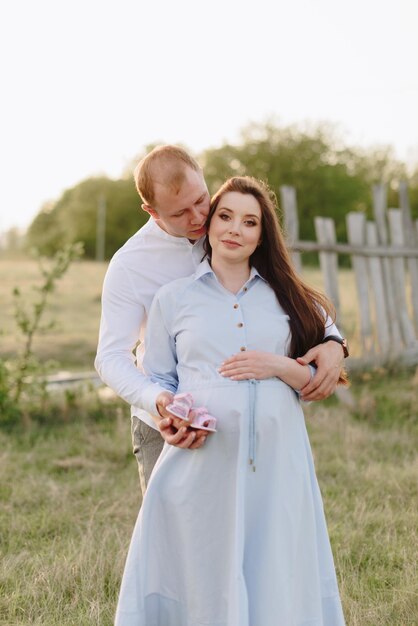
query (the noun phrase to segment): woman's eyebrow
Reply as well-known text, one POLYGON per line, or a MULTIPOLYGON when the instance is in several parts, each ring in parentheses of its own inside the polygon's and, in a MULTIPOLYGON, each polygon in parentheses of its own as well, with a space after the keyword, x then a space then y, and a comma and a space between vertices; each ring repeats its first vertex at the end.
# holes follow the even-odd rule
MULTIPOLYGON (((260 219, 261 218, 257 215, 253 214, 246 214, 242 217, 248 218, 246 217, 251 217, 256 219, 260 219)), ((220 209, 218 210, 223 210, 227 211, 231 213, 233 213, 233 210, 228 208, 229 207, 222 206, 218 208, 220 209)))

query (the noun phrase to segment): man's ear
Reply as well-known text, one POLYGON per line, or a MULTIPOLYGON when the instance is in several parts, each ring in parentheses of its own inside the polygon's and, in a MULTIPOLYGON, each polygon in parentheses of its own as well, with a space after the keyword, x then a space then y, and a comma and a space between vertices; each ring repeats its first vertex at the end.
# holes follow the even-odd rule
POLYGON ((158 219, 159 217, 159 216, 156 210, 146 204, 142 204, 142 209, 155 219, 158 219))

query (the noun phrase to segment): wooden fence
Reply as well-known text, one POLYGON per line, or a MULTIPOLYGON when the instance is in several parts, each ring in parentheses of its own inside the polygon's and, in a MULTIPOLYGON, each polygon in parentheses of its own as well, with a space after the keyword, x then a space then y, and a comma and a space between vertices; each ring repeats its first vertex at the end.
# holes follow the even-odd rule
POLYGON ((356 285, 360 331, 360 355, 349 361, 352 367, 399 361, 408 364, 418 364, 418 220, 412 221, 406 182, 401 182, 399 188, 399 208, 387 208, 386 188, 382 183, 373 187, 373 199, 374 221, 367 221, 364 213, 352 212, 346 216, 348 243, 337 243, 335 225, 333 218, 315 217, 316 242, 300 241, 296 194, 294 187, 284 186, 280 188, 281 206, 283 210, 286 233, 296 266, 300 272, 302 267, 301 252, 318 251, 325 291, 335 305, 338 323, 344 332, 344 317, 341 312, 338 264, 338 254, 350 254, 356 285))

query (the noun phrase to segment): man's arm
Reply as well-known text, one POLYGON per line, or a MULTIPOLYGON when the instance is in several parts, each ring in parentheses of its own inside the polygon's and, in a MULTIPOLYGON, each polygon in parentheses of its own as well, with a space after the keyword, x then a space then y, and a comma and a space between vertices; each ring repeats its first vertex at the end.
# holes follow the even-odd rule
POLYGON ((319 400, 327 398, 335 391, 340 375, 344 360, 344 354, 342 346, 338 343, 334 341, 321 344, 310 349, 303 357, 300 357, 296 360, 301 364, 305 365, 314 361, 317 367, 316 373, 308 384, 300 390, 300 396, 304 401, 319 400))
MULTIPOLYGON (((146 316, 145 306, 130 280, 128 273, 122 265, 111 262, 104 281, 102 297, 102 312, 98 347, 95 363, 96 370, 103 381, 128 403, 144 409, 139 417, 150 426, 160 431, 163 438, 172 445, 194 449, 203 445, 207 433, 203 431, 185 431, 175 420, 170 418, 165 406, 169 403, 170 393, 164 388, 152 381, 136 366, 133 352, 140 338, 140 331, 146 316)), ((171 393, 175 391, 177 384, 172 380, 171 393)))
MULTIPOLYGON (((313 347, 302 356, 297 359, 300 364, 304 365, 314 362, 316 366, 316 373, 308 384, 300 390, 300 397, 305 401, 313 401, 325 399, 335 392, 344 361, 344 351, 341 345, 333 340, 313 347)), ((337 327, 328 315, 326 320, 324 338, 331 335, 342 337, 337 327)))
MULTIPOLYGON (((105 277, 102 296, 102 310, 98 348, 95 363, 96 370, 103 381, 128 403, 142 408, 143 395, 146 390, 152 388, 153 384, 136 366, 133 352, 139 340, 141 327, 144 322, 146 315, 145 303, 141 302, 127 271, 120 263, 111 262, 105 277)), ((151 426, 155 427, 154 423, 146 422, 151 426)))

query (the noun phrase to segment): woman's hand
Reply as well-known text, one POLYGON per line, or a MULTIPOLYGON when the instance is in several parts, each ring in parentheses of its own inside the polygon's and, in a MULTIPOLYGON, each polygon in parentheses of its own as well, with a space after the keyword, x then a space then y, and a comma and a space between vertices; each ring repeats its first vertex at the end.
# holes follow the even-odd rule
POLYGON ((342 346, 338 343, 334 341, 328 341, 309 350, 304 356, 297 359, 300 364, 306 365, 314 360, 318 370, 309 383, 301 389, 301 398, 306 401, 325 399, 335 391, 343 365, 344 357, 342 346))
POLYGON ((177 417, 170 413, 166 408, 173 400, 173 394, 167 391, 161 393, 157 396, 156 405, 160 416, 154 416, 154 420, 157 425, 161 435, 168 444, 185 449, 196 449, 202 447, 206 440, 209 431, 190 429, 187 421, 177 417))
MULTIPOLYGON (((167 405, 173 402, 174 394, 168 391, 163 391, 157 396, 156 401, 156 407, 160 416, 163 418, 171 418, 172 414, 166 409, 167 405)), ((159 425, 159 419, 156 425, 159 425)))
POLYGON ((281 363, 282 357, 276 354, 262 351, 243 351, 225 360, 217 370, 222 376, 230 378, 232 380, 238 380, 255 379, 260 380, 275 377, 280 377, 281 363))

